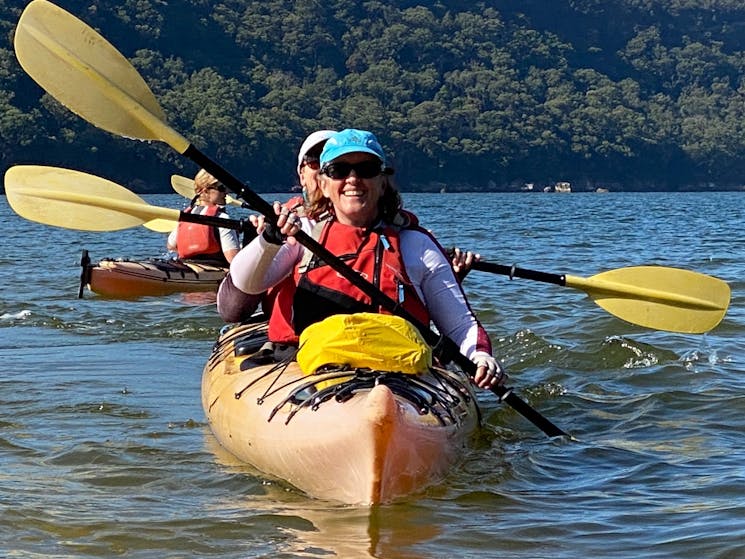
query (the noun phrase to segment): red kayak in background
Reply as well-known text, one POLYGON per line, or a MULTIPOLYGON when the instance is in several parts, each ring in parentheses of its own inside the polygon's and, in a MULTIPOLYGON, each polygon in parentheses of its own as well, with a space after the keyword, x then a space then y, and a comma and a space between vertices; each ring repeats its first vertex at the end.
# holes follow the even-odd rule
POLYGON ((106 297, 127 299, 148 296, 160 296, 183 292, 216 292, 220 283, 227 273, 228 268, 207 263, 187 260, 153 258, 138 260, 105 258, 94 264, 91 261, 87 250, 83 250, 81 261, 82 269, 78 296, 82 297, 86 286, 93 292, 106 297))

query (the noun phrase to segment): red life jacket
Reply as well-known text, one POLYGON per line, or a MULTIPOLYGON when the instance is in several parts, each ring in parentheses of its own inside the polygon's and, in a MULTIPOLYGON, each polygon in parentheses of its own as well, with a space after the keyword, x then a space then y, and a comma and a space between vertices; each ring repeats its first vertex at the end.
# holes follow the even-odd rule
MULTIPOLYGON (((268 325, 268 338, 275 343, 292 344, 298 344, 298 338, 292 325, 293 308, 293 302, 295 291, 295 280, 293 276, 289 276, 268 290, 263 303, 264 311, 270 318, 268 325)), ((296 196, 289 199, 284 205, 292 211, 304 215, 304 200, 302 196, 296 196)))
MULTIPOLYGON (((405 270, 400 248, 400 227, 389 225, 369 229, 343 225, 333 219, 316 225, 313 236, 333 254, 337 256, 392 299, 401 303, 402 307, 424 325, 429 325, 429 313, 417 294, 405 270)), ((274 342, 296 343, 300 332, 309 325, 331 315, 358 312, 388 312, 373 304, 370 298, 314 255, 309 255, 295 268, 292 313, 287 312, 287 298, 291 290, 278 294, 269 324, 269 338, 274 342)), ((410 220, 405 227, 412 227, 410 220)))
POLYGON ((271 310, 268 314, 270 318, 268 324, 268 339, 276 343, 289 344, 297 344, 298 340, 298 335, 296 335, 292 324, 293 310, 293 302, 296 288, 294 276, 288 276, 278 284, 271 288, 267 293, 266 299, 271 305, 271 310))
MULTIPOLYGON (((217 227, 188 222, 179 222, 177 236, 177 249, 179 258, 186 259, 196 259, 225 260, 222 249, 219 232, 217 227)), ((208 206, 200 215, 215 216, 223 209, 219 206, 208 206)), ((187 208, 184 212, 189 213, 194 208, 187 208)))
MULTIPOLYGON (((292 321, 293 313, 293 303, 296 287, 294 276, 289 276, 276 285, 269 289, 264 300, 264 305, 269 306, 270 312, 265 308, 264 312, 270 316, 268 327, 268 338, 275 343, 292 344, 298 344, 298 336, 295 332, 292 321)), ((287 201, 284 205, 299 215, 305 215, 304 208, 304 200, 302 196, 295 196, 287 201)))

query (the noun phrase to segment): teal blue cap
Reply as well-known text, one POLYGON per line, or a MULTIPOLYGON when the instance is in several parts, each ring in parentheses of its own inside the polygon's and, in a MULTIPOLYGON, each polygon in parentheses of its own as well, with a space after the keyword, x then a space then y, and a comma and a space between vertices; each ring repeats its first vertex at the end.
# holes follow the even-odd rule
POLYGON ((358 152, 369 153, 379 158, 384 166, 385 164, 385 154, 380 144, 376 138, 371 132, 355 129, 345 129, 334 134, 327 140, 320 157, 320 164, 322 166, 345 154, 358 152))

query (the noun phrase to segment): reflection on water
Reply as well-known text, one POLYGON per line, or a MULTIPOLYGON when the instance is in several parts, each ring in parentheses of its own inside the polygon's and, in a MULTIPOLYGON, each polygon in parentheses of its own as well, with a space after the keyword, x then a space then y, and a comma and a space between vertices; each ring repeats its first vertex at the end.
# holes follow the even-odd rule
POLYGON ((201 306, 210 307, 216 305, 217 294, 212 292, 188 292, 179 294, 180 302, 185 305, 200 307, 201 306))
POLYGON ((205 433, 205 448, 213 454, 217 463, 230 473, 261 480, 263 492, 237 496, 229 506, 249 509, 252 514, 282 517, 282 530, 287 537, 281 547, 281 551, 297 557, 320 557, 334 555, 341 557, 386 557, 405 556, 413 559, 426 556, 414 553, 414 546, 434 539, 439 533, 438 527, 422 520, 421 512, 415 504, 403 503, 372 507, 355 507, 305 498, 298 490, 281 481, 262 474, 238 460, 219 445, 211 434, 205 433))

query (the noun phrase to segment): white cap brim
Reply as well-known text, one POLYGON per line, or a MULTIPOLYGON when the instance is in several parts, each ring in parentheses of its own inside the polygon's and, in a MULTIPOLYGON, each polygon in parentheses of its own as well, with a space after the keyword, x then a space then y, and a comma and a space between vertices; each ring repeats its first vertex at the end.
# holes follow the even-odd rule
POLYGON ((298 153, 297 164, 297 172, 299 177, 304 157, 312 148, 327 140, 337 132, 333 130, 319 130, 309 135, 302 144, 298 153))

